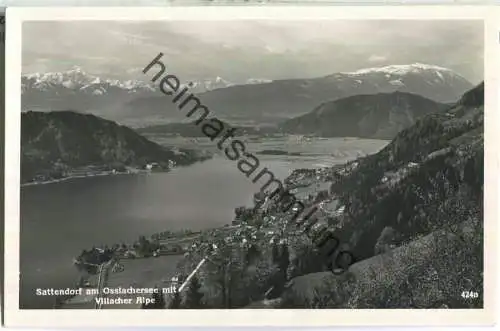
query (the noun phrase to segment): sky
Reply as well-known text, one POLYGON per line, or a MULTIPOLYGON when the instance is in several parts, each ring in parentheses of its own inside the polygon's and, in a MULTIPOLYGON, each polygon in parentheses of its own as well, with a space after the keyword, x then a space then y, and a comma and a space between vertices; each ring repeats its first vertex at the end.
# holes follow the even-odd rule
POLYGON ((339 72, 347 72, 365 68, 396 64, 426 63, 452 69, 473 83, 483 81, 483 21, 445 20, 349 20, 287 21, 249 21, 197 21, 143 22, 95 21, 27 22, 23 26, 23 73, 63 71, 78 66, 88 73, 104 78, 127 79, 143 79, 142 69, 160 52, 165 54, 163 58, 169 72, 187 80, 211 79, 221 77, 232 82, 244 81, 251 78, 260 79, 277 79, 319 77, 339 72))

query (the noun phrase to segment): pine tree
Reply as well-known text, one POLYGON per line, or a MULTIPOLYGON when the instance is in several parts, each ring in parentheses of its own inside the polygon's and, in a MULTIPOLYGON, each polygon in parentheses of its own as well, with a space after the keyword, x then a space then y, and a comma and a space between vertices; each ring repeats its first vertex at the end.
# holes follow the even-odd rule
POLYGON ((169 309, 181 309, 181 302, 182 300, 179 291, 175 291, 172 298, 169 303, 168 308, 169 309))
POLYGON ((161 289, 158 289, 160 290, 156 293, 153 293, 153 297, 154 301, 153 308, 156 309, 165 309, 166 305, 166 302, 163 294, 161 289))
MULTIPOLYGON (((225 244, 222 240, 217 242, 217 253, 210 258, 211 263, 207 264, 207 282, 215 284, 220 288, 220 302, 214 304, 227 309, 232 307, 232 303, 233 289, 241 280, 245 270, 244 259, 240 248, 236 246, 225 244)), ((209 305, 213 305, 210 301, 209 305)))
POLYGON ((186 304, 186 309, 198 309, 202 308, 202 304, 201 300, 203 296, 203 295, 200 290, 201 286, 199 279, 195 276, 190 280, 189 286, 187 290, 186 299, 185 306, 186 304))
POLYGON ((282 244, 281 250, 280 263, 279 268, 284 275, 285 280, 286 282, 287 275, 286 277, 288 267, 290 263, 290 255, 289 251, 288 246, 287 244, 282 244))
POLYGON ((288 277, 287 271, 290 263, 290 256, 287 244, 283 243, 280 245, 278 263, 278 268, 279 272, 276 277, 275 285, 275 289, 276 293, 281 293, 283 290, 288 277))
POLYGON ((272 244, 272 250, 271 255, 273 264, 274 263, 278 263, 279 261, 280 254, 278 245, 274 242, 272 244))

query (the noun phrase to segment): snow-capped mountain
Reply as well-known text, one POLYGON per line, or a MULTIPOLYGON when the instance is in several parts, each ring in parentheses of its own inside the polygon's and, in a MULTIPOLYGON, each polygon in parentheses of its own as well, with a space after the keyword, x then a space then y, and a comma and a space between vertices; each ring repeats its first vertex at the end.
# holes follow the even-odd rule
POLYGON ((415 64, 403 65, 392 65, 380 67, 362 69, 352 72, 345 72, 337 74, 336 78, 343 76, 356 79, 356 82, 360 82, 364 79, 377 77, 382 78, 395 86, 404 87, 408 81, 413 76, 419 76, 420 79, 424 78, 424 83, 430 86, 450 83, 453 84, 470 84, 467 80, 448 68, 444 68, 439 66, 419 63, 413 63, 415 64))
MULTIPOLYGON (((151 97, 159 94, 158 84, 146 81, 148 77, 144 76, 144 81, 138 80, 125 80, 109 79, 90 74, 77 66, 70 70, 62 72, 34 73, 22 75, 22 110, 59 110, 72 109, 84 112, 92 112, 111 119, 121 118, 121 107, 126 103, 140 97, 151 97)), ((190 83, 190 90, 195 93, 201 93, 237 84, 216 76, 214 79, 204 79, 187 82, 183 85, 190 83)), ((247 83, 258 83, 260 80, 251 81, 247 83)))
MULTIPOLYGON (((232 82, 220 77, 192 81, 191 91, 197 94, 204 103, 225 118, 236 118, 244 120, 262 120, 269 121, 289 118, 309 112, 321 103, 355 95, 364 94, 390 93, 397 91, 416 94, 441 103, 455 102, 463 93, 474 86, 466 79, 449 69, 427 64, 416 63, 363 69, 351 72, 342 72, 318 78, 277 80, 257 79, 252 78, 242 82, 232 82)), ((166 117, 176 121, 184 116, 158 91, 157 83, 145 82, 149 78, 144 76, 144 81, 122 81, 107 79, 86 73, 80 67, 65 72, 23 75, 22 80, 23 95, 22 100, 23 110, 56 110, 65 109, 89 112, 114 120, 166 117)))
POLYGON ((88 74, 80 68, 76 68, 63 72, 38 73, 23 75, 22 80, 22 89, 23 93, 31 90, 46 91, 50 91, 51 89, 64 88, 71 91, 79 91, 96 95, 101 95, 107 92, 111 88, 117 88, 131 93, 139 91, 155 91, 154 87, 150 84, 139 81, 130 80, 124 81, 105 79, 92 75, 88 74))
MULTIPOLYGON (((106 79, 86 73, 82 68, 74 67, 73 69, 63 72, 34 73, 28 74, 22 76, 22 93, 34 91, 47 92, 56 91, 59 89, 66 90, 66 92, 78 92, 96 95, 102 95, 108 93, 110 89, 117 89, 122 90, 127 93, 148 92, 153 92, 158 90, 157 84, 136 80, 126 80, 122 81, 114 79, 106 79)), ((190 89, 194 92, 199 93, 232 86, 237 84, 224 79, 220 76, 213 79, 192 80, 190 89)), ((264 82, 270 82, 270 80, 252 78, 242 83, 245 84, 256 84, 264 82)))
POLYGON ((452 70, 438 66, 418 63, 406 65, 392 65, 380 67, 362 69, 352 72, 343 73, 352 76, 358 75, 362 75, 374 73, 381 73, 391 75, 406 75, 410 73, 420 73, 428 71, 435 72, 437 76, 441 76, 441 73, 444 72, 450 73, 455 75, 452 70))
POLYGON ((274 80, 267 79, 257 78, 251 78, 246 81, 246 84, 259 84, 270 83, 274 80))
POLYGON ((234 85, 234 84, 220 77, 216 77, 215 80, 205 80, 201 83, 198 82, 198 86, 200 86, 207 91, 213 90, 219 88, 223 88, 228 87, 234 85))

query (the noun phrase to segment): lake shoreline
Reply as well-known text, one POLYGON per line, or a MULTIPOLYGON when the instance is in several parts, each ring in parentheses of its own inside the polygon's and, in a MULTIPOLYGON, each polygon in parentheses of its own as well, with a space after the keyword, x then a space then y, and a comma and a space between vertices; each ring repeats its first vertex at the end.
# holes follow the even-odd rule
MULTIPOLYGON (((214 229, 222 230, 233 221, 235 207, 250 204, 253 196, 260 185, 252 183, 238 169, 233 161, 214 153, 210 158, 192 163, 188 166, 175 166, 170 173, 143 171, 139 173, 102 173, 98 176, 70 176, 59 179, 22 184, 21 212, 22 218, 21 244, 23 248, 21 271, 25 279, 20 290, 21 294, 20 303, 25 303, 26 309, 43 309, 52 308, 54 302, 43 302, 32 293, 32 288, 43 286, 75 285, 75 270, 67 265, 83 247, 133 241, 140 235, 169 229, 173 231, 189 228, 195 231, 214 229), (131 180, 129 176, 107 179, 107 176, 138 174, 146 173, 156 176, 139 176, 142 180, 131 180), (98 177, 98 180, 78 181, 72 179, 98 177), (46 185, 38 190, 28 186, 46 185), (38 276, 37 268, 43 269, 43 276, 38 276), (69 182, 61 185, 47 185, 64 182, 69 182), (60 233, 65 233, 63 242, 60 233), (114 229, 109 232, 102 229, 114 229), (55 268, 62 269, 56 273, 55 268), (60 249, 61 243, 65 249, 60 249)), ((263 155, 261 160, 280 178, 286 178, 292 169, 315 168, 319 161, 326 166, 341 162, 345 159, 356 158, 360 151, 363 155, 378 151, 382 146, 381 142, 362 140, 351 146, 341 139, 320 139, 312 146, 293 141, 286 144, 287 148, 294 152, 311 152, 324 157, 311 159, 303 156, 291 159, 285 155, 263 155), (331 155, 332 150, 342 152, 342 157, 337 158, 331 155)), ((151 271, 168 274, 164 266, 157 266, 156 257, 123 261, 131 266, 125 272, 135 279, 150 278, 151 271)), ((269 141, 256 143, 253 149, 278 149, 282 142, 269 141)), ((182 256, 171 255, 158 258, 176 260, 182 256)), ((179 143, 175 140, 172 145, 179 143)))
POLYGON ((77 179, 91 178, 96 177, 115 176, 132 175, 136 175, 158 173, 167 173, 177 168, 183 168, 191 166, 197 163, 201 163, 208 160, 212 159, 213 155, 202 157, 194 162, 184 165, 180 165, 165 169, 155 168, 150 170, 131 167, 127 167, 127 171, 120 171, 120 172, 111 170, 107 171, 99 170, 99 171, 88 169, 87 174, 83 175, 71 175, 56 179, 45 180, 39 181, 25 182, 20 184, 20 187, 25 187, 43 185, 47 185, 77 179))
MULTIPOLYGON (((121 172, 117 173, 107 172, 98 172, 91 174, 83 175, 79 175, 69 176, 57 179, 53 179, 44 181, 37 181, 21 183, 20 187, 25 187, 42 185, 46 185, 64 182, 77 179, 81 179, 97 177, 112 176, 121 176, 130 175, 147 174, 152 173, 152 171, 146 170, 138 170, 134 172, 121 172)), ((162 172, 167 172, 171 170, 161 171, 162 172)), ((160 172, 159 170, 154 172, 160 172)))

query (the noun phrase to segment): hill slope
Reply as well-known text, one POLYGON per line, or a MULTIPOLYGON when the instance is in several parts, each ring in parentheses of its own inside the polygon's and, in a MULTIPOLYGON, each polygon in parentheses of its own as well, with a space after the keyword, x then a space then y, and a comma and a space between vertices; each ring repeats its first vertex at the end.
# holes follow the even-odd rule
POLYGON ((22 114, 21 123, 21 174, 22 182, 28 182, 37 177, 48 179, 68 176, 69 172, 80 167, 93 166, 103 170, 122 169, 126 166, 142 168, 146 163, 158 162, 162 167, 168 167, 169 161, 172 161, 179 165, 187 165, 201 158, 193 152, 169 150, 139 135, 131 129, 92 115, 83 114, 70 111, 50 112, 36 112, 30 111, 22 114))
POLYGON ((343 276, 312 274, 293 282, 284 296, 289 305, 347 308, 440 308, 482 308, 483 290, 483 248, 484 118, 484 85, 482 84, 465 94, 457 104, 445 113, 428 115, 413 126, 399 133, 389 145, 377 154, 359 160, 333 173, 331 193, 339 199, 345 210, 341 215, 329 217, 328 222, 336 228, 335 232, 361 262, 355 263, 343 276), (460 297, 462 291, 479 292, 479 298, 472 300, 460 297))
POLYGON ((441 111, 449 106, 444 105, 414 94, 399 92, 395 92, 387 94, 359 95, 324 103, 309 113, 286 121, 280 125, 285 133, 304 134, 313 134, 325 137, 357 137, 368 138, 391 139, 400 131, 414 124, 417 119, 424 115, 441 111))
MULTIPOLYGON (((286 181, 287 189, 305 204, 307 209, 315 206, 320 209, 313 232, 321 228, 329 228, 340 240, 340 249, 351 251, 356 259, 345 273, 336 276, 327 270, 327 261, 308 236, 291 224, 293 214, 290 210, 289 201, 270 200, 255 210, 248 209, 240 214, 242 225, 225 232, 214 231, 188 253, 180 268, 183 272, 190 272, 206 252, 199 248, 217 243, 217 252, 214 259, 222 259, 221 268, 211 264, 202 270, 204 299, 209 308, 245 307, 251 302, 260 302, 263 309, 270 301, 263 300, 271 292, 274 307, 293 308, 481 308, 483 304, 483 228, 484 138, 484 84, 480 85, 468 92, 445 112, 426 115, 410 127, 402 131, 380 152, 333 168, 296 170, 286 181), (478 297, 473 299, 461 297, 463 291, 477 292, 478 297), (330 190, 317 189, 326 185, 330 190), (222 278, 227 272, 231 277, 222 278)), ((258 308, 259 303, 248 306, 258 308)))

